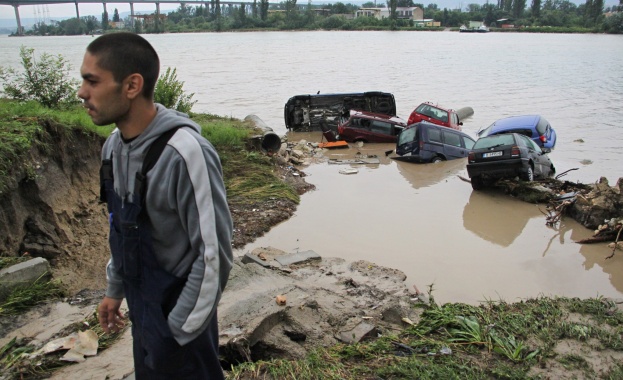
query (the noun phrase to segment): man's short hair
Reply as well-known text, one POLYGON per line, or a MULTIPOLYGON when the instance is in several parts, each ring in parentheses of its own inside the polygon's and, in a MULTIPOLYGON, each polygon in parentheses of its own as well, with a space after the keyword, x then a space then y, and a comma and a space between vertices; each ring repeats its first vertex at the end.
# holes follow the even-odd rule
POLYGON ((142 95, 147 98, 153 98, 154 89, 159 75, 159 68, 160 64, 158 55, 150 43, 142 37, 136 34, 128 32, 119 32, 102 35, 90 43, 87 48, 87 52, 96 57, 98 66, 103 69, 112 72, 114 78, 117 83, 120 83, 131 74, 137 73, 143 76, 144 82, 142 95))

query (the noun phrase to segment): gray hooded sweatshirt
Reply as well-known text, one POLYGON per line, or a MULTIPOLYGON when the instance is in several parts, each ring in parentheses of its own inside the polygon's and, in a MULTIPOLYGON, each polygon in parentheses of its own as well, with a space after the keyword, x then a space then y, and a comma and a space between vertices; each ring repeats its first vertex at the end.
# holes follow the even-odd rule
MULTIPOLYGON (((103 146, 101 159, 113 158, 113 171, 115 192, 126 202, 132 200, 136 173, 141 170, 144 157, 152 142, 160 135, 170 129, 183 125, 168 142, 155 166, 147 174, 147 190, 145 203, 157 261, 164 270, 178 277, 188 278, 175 306, 168 316, 168 324, 177 342, 182 345, 191 341, 204 331, 215 312, 219 299, 226 284, 233 261, 231 242, 233 229, 232 220, 227 203, 219 156, 214 148, 200 133, 200 127, 185 115, 156 104, 157 115, 144 132, 130 142, 124 143, 118 130, 113 131, 103 146)), ((107 266, 107 296, 118 299, 124 297, 122 281, 112 257, 107 266)))

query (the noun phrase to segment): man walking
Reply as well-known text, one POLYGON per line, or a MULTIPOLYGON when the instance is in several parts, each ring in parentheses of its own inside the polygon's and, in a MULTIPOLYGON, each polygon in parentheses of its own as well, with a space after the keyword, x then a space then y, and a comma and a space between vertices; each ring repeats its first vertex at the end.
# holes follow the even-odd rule
POLYGON ((224 379, 218 356, 217 304, 227 281, 233 258, 231 246, 232 220, 227 204, 220 160, 214 148, 200 133, 200 127, 185 115, 154 103, 153 95, 159 72, 159 59, 155 50, 144 38, 132 33, 112 33, 97 38, 88 45, 81 68, 82 84, 78 93, 95 125, 115 124, 116 128, 102 147, 101 196, 109 206, 111 258, 106 268, 108 285, 105 296, 98 308, 99 321, 105 332, 118 331, 122 326, 120 307, 123 297, 127 299, 132 325, 135 379, 224 379))

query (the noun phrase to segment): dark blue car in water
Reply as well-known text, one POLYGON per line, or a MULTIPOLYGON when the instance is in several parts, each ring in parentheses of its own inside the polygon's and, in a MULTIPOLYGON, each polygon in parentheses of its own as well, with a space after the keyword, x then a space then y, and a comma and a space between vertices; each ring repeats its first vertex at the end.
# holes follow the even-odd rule
POLYGON ((547 120, 540 115, 523 115, 521 116, 514 116, 500 119, 496 121, 488 127, 479 131, 477 136, 480 138, 492 135, 507 133, 518 133, 531 138, 540 147, 547 152, 554 149, 556 142, 556 133, 547 120))

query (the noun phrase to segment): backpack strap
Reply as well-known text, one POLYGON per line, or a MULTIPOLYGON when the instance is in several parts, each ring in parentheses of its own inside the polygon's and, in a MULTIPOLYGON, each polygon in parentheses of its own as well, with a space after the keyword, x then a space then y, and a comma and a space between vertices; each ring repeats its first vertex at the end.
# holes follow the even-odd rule
MULTIPOLYGON (((136 173, 136 179, 135 183, 134 194, 141 194, 141 201, 144 202, 146 191, 146 173, 153 168, 171 137, 176 133, 178 129, 184 127, 184 125, 179 125, 158 136, 149 147, 144 159, 141 171, 136 173)), ((100 169, 100 202, 107 203, 105 184, 107 180, 114 180, 113 175, 112 152, 110 158, 103 160, 100 169)))
POLYGON ((107 203, 107 198, 106 194, 105 181, 109 180, 113 180, 112 157, 112 152, 111 157, 103 160, 100 169, 100 202, 107 203))
POLYGON ((147 186, 146 176, 147 172, 153 168, 158 160, 169 140, 182 126, 178 126, 171 129, 157 137, 149 147, 144 159, 141 171, 136 173, 135 185, 134 190, 134 194, 141 194, 141 201, 144 205, 147 186))

